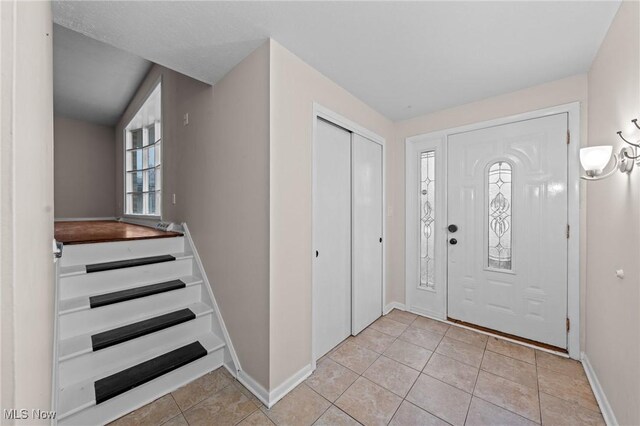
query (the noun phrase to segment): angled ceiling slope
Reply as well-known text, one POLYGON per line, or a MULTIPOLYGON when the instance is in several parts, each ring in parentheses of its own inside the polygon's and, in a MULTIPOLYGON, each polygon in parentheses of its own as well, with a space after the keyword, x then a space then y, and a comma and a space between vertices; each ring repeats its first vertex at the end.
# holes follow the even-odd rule
POLYGON ((391 119, 400 120, 581 73, 587 71, 619 6, 619 1, 478 2, 138 2, 79 2, 53 1, 55 22, 203 81, 213 84, 270 36, 312 66, 391 119))
POLYGON ((54 25, 53 34, 54 111, 56 115, 77 119, 103 125, 112 126, 116 124, 150 67, 150 62, 137 56, 58 25, 54 25))

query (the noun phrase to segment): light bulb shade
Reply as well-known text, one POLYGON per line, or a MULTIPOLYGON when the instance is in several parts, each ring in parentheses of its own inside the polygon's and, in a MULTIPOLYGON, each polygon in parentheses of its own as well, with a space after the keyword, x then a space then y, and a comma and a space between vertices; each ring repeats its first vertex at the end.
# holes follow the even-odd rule
POLYGON ((588 174, 586 175, 596 176, 602 173, 603 170, 609 162, 613 151, 613 146, 594 146, 592 147, 582 148, 580 151, 580 159, 582 166, 588 174))

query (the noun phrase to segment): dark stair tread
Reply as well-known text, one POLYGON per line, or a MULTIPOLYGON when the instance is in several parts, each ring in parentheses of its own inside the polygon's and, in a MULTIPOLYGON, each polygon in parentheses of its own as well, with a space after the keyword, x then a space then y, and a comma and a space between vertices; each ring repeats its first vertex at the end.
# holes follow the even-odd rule
POLYGON ((169 352, 96 381, 94 385, 96 399, 96 403, 99 404, 172 371, 189 363, 207 355, 207 350, 197 341, 169 352))
POLYGON ((112 304, 149 296, 186 287, 186 284, 180 280, 174 280, 165 282, 143 286, 104 294, 90 297, 89 300, 91 309, 112 304))
POLYGON ((91 336, 93 351, 100 350, 118 344, 158 331, 165 329, 170 327, 197 318, 189 308, 180 310, 162 315, 96 334, 91 336))
POLYGON ((86 265, 86 272, 88 273, 105 271, 109 270, 125 268, 165 262, 174 261, 175 257, 171 255, 161 255, 157 256, 154 256, 139 258, 108 262, 86 265))

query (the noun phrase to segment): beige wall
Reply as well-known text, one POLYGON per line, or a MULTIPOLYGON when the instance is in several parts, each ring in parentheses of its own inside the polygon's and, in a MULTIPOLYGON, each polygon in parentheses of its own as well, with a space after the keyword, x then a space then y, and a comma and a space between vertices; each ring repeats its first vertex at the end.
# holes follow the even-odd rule
MULTIPOLYGON (((391 258, 389 264, 391 277, 393 300, 404 303, 405 299, 405 199, 404 195, 405 187, 405 141, 407 137, 509 116, 577 101, 581 103, 581 132, 583 145, 586 139, 587 119, 587 75, 578 75, 472 103, 396 123, 394 141, 392 148, 397 152, 392 156, 397 160, 393 165, 390 178, 390 192, 395 194, 392 207, 394 212, 392 224, 391 258)), ((585 241, 585 199, 581 196, 581 288, 582 306, 584 306, 585 270, 585 241)), ((580 313, 584 318, 584 308, 580 313)), ((580 332, 584 336, 584 328, 580 332)))
POLYGON ((176 105, 181 113, 189 112, 190 124, 175 135, 182 147, 180 164, 181 178, 177 216, 188 223, 217 297, 221 304, 221 310, 244 371, 267 389, 269 378, 269 161, 269 49, 266 43, 244 60, 211 89, 183 79, 177 88, 179 94, 176 105), (199 105, 208 104, 209 110, 199 111, 199 105), (192 124, 200 124, 204 127, 199 130, 192 124))
MULTIPOLYGON (((0 75, 0 122, 1 126, 0 155, 0 215, 1 347, 1 378, 0 408, 51 409, 51 394, 54 304, 54 266, 52 258, 53 220, 53 141, 52 21, 50 2, 23 2, 9 1, 0 3, 0 75)), ((48 422, 29 419, 28 424, 44 424, 48 422)))
MULTIPOLYGON (((588 184, 587 209, 588 213, 587 228, 588 234, 586 312, 586 353, 620 425, 640 425, 640 168, 636 167, 629 176, 618 173, 608 179, 588 184), (615 269, 624 269, 626 277, 622 280, 616 278, 615 269)), ((624 144, 617 138, 616 131, 621 130, 634 141, 640 139, 640 133, 629 121, 634 118, 640 118, 640 8, 638 2, 623 2, 593 63, 588 76, 589 90, 589 145, 614 145, 617 152, 624 144)))
MULTIPOLYGON (((393 123, 295 56, 276 42, 271 40, 271 106, 270 185, 270 271, 271 308, 270 313, 270 353, 271 389, 275 388, 311 362, 311 264, 312 136, 312 110, 314 101, 378 134, 391 143, 393 123)), ((388 164, 397 160, 388 156, 388 164)), ((388 199, 394 195, 387 191, 388 199)))
POLYGON ((113 202, 115 195, 115 158, 113 154, 115 145, 115 128, 62 117, 54 117, 54 164, 55 218, 76 218, 109 217, 115 216, 115 207, 113 202))
POLYGON ((118 211, 122 213, 122 136, 124 128, 161 76, 163 83, 163 219, 188 223, 243 370, 264 387, 269 387, 269 104, 269 45, 265 44, 250 55, 213 87, 159 66, 153 67, 117 127, 117 195, 118 211), (183 127, 182 120, 185 113, 189 113, 189 124, 183 127), (176 193, 176 205, 171 204, 171 196, 176 193))

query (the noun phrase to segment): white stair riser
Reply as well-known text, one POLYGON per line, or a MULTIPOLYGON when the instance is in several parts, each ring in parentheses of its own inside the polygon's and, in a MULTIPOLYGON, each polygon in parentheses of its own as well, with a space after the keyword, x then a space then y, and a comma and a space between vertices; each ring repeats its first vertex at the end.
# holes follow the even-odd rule
POLYGON ((81 265, 127 259, 160 255, 171 253, 180 253, 184 251, 185 242, 183 237, 177 237, 173 238, 166 238, 142 240, 133 240, 118 242, 87 244, 65 245, 63 249, 63 255, 60 261, 62 267, 74 265, 81 265))
POLYGON ((60 289, 59 296, 61 300, 93 294, 107 293, 118 290, 177 279, 183 276, 192 274, 193 263, 192 258, 184 259, 141 266, 117 269, 113 270, 68 276, 60 278, 60 289))
POLYGON ((110 305, 66 314, 59 317, 59 333, 60 339, 65 339, 82 334, 102 331, 148 318, 177 310, 182 306, 190 305, 201 300, 202 289, 200 284, 181 289, 110 305))
MULTIPOLYGON (((91 406, 69 416, 64 413, 58 413, 61 420, 57 422, 59 426, 74 425, 91 425, 104 424, 114 420, 129 412, 145 405, 151 402, 164 394, 175 390, 182 386, 223 365, 223 349, 220 349, 171 372, 109 400, 97 405, 91 406)), ((64 388, 59 394, 64 398, 64 388)))
POLYGON ((160 331, 100 350, 83 354, 67 360, 60 362, 59 379, 60 386, 63 387, 83 380, 87 377, 104 377, 140 363, 195 341, 202 335, 210 330, 212 318, 211 314, 207 314, 190 321, 170 327, 160 331), (168 341, 171 345, 167 346, 168 341), (124 359, 127 363, 123 364, 124 359))
POLYGON ((57 372, 54 378, 57 389, 56 408, 60 425, 73 425, 106 424, 226 364, 233 372, 237 368, 233 360, 237 360, 234 351, 228 348, 225 341, 228 336, 218 312, 204 273, 200 268, 195 248, 185 223, 185 237, 66 246, 60 263, 61 267, 57 290, 59 307, 65 309, 66 313, 59 312, 57 324, 58 346, 57 372), (208 355, 99 405, 95 404, 94 382, 189 344, 197 340, 209 351, 208 355), (91 351, 91 335, 96 333, 189 307, 200 317, 96 352, 91 351), (202 281, 180 289, 89 310, 87 297, 184 278, 188 284, 201 277, 202 281), (84 265, 153 256, 172 254, 179 259, 174 261, 86 274, 84 265))

